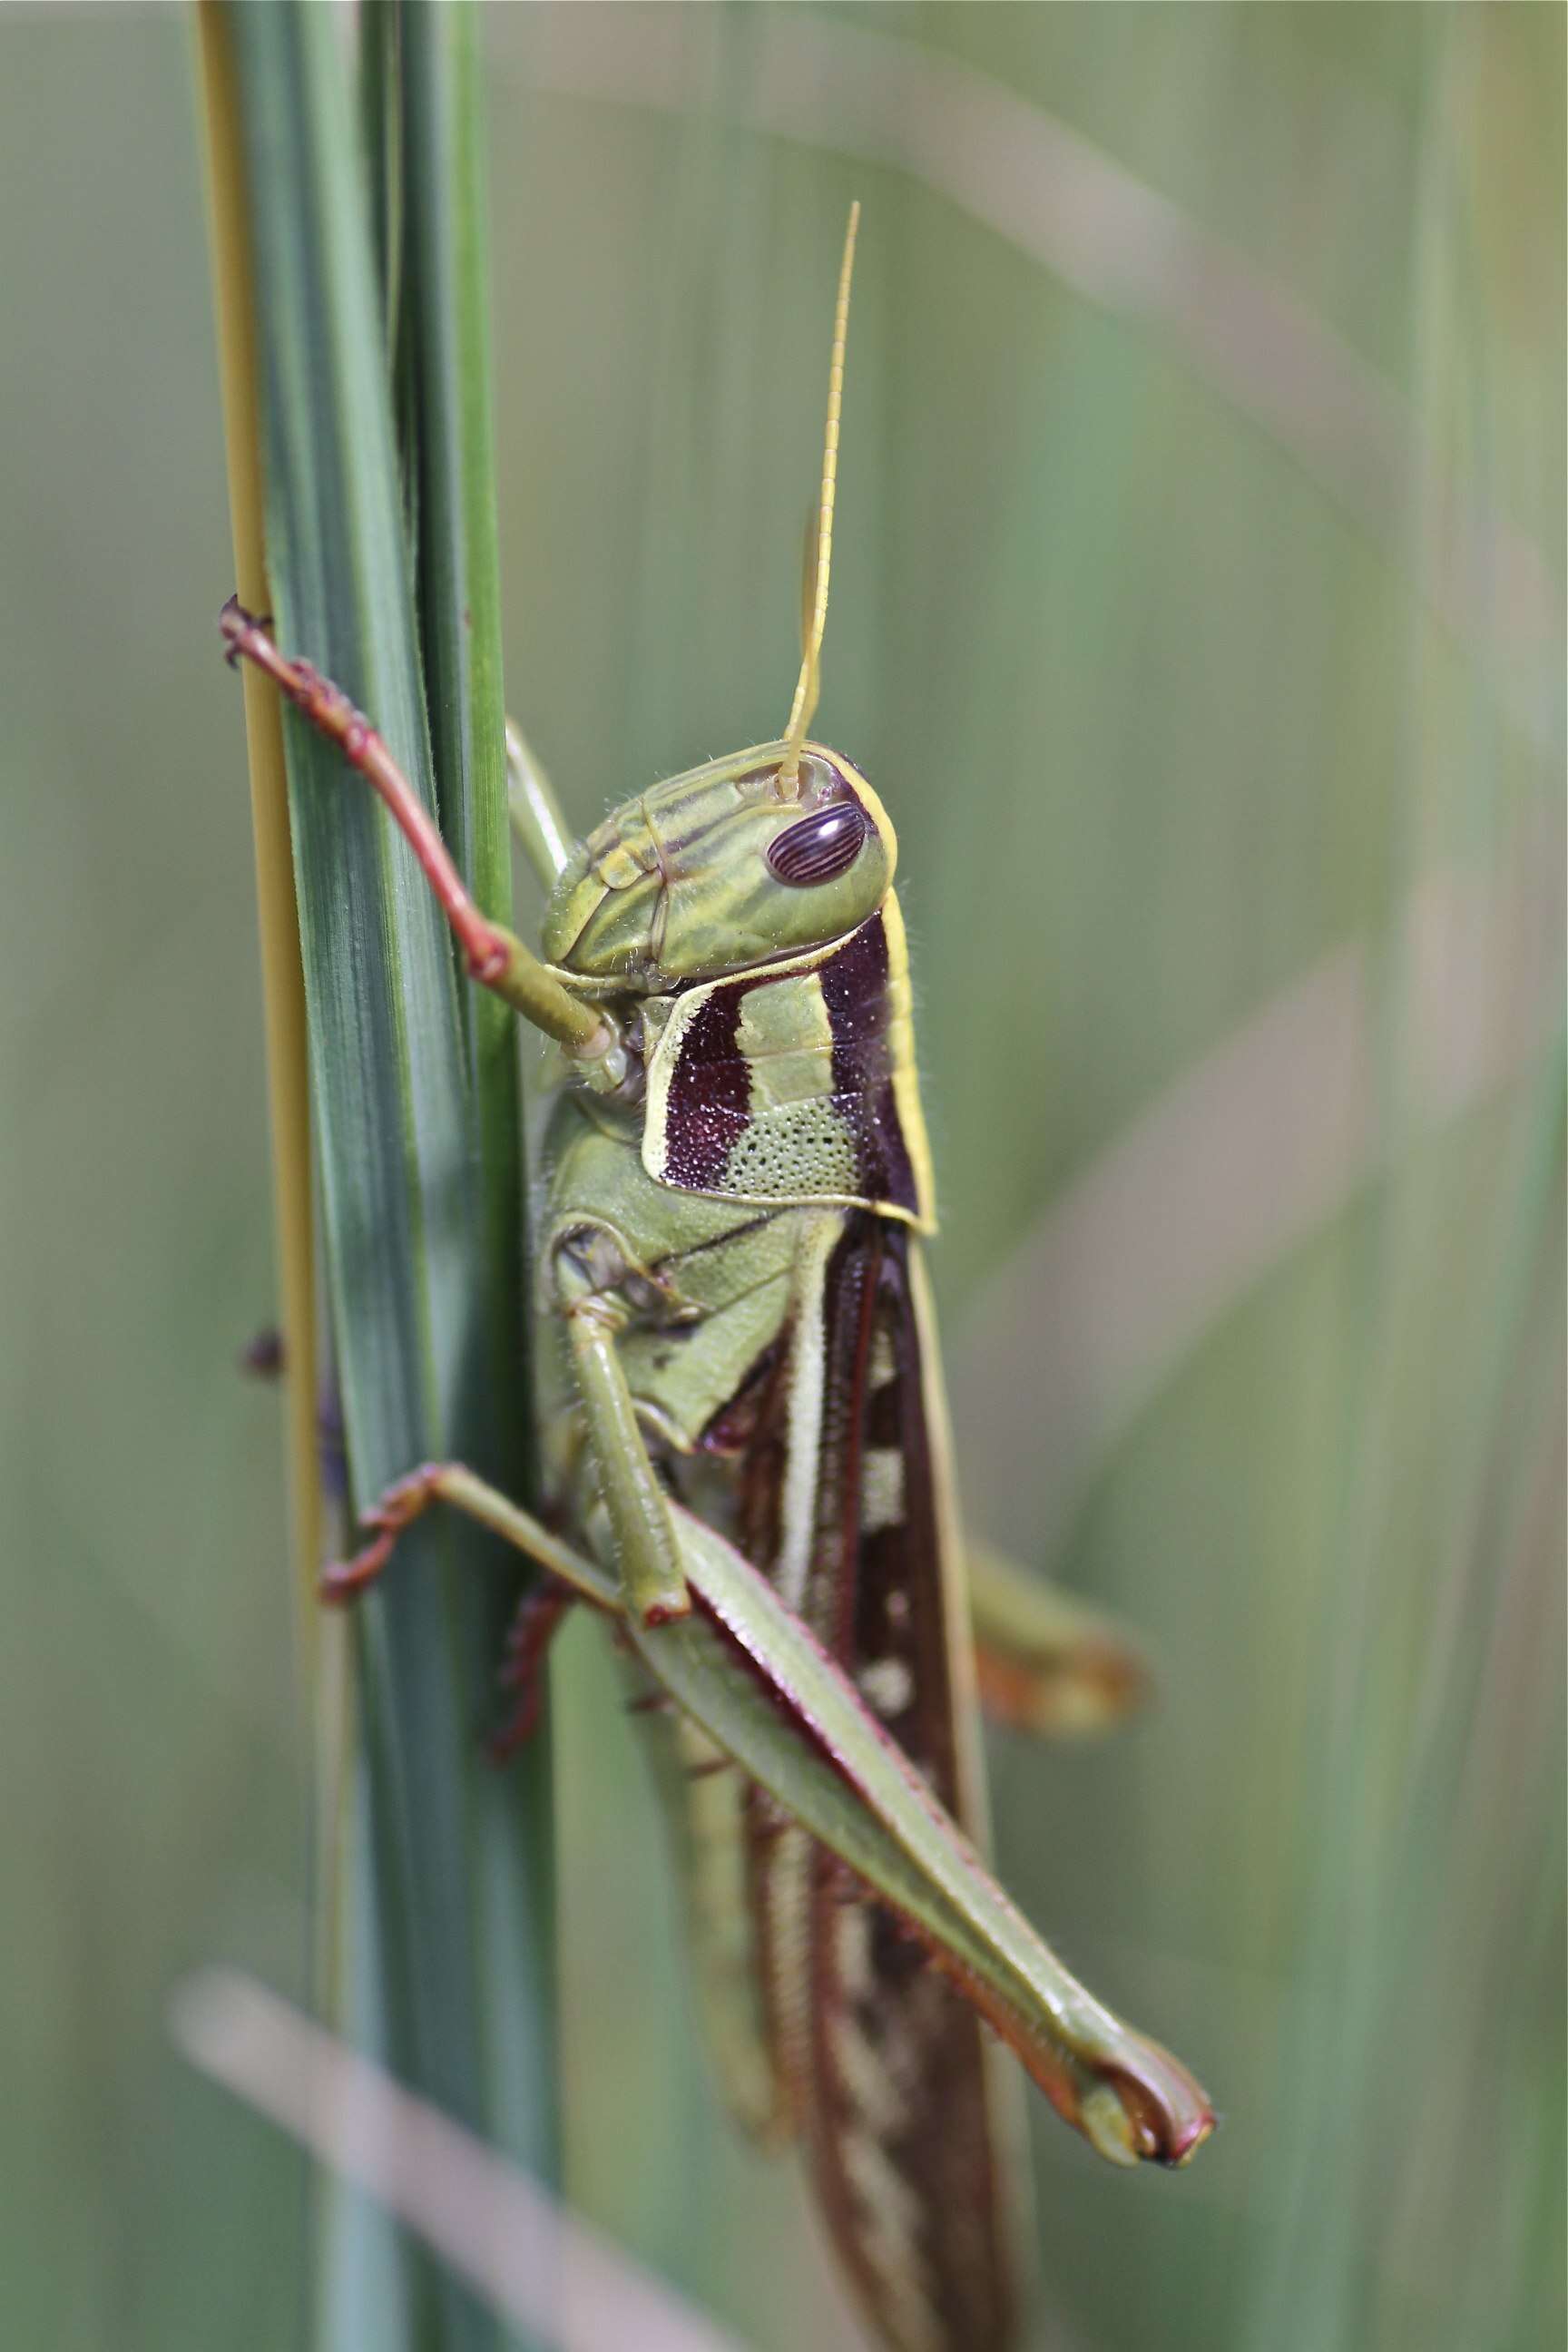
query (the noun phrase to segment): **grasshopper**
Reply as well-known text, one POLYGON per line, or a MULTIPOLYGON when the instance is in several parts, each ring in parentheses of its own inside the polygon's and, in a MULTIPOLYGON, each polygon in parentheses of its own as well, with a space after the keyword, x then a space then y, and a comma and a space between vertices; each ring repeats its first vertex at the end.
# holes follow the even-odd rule
POLYGON ((637 793, 575 846, 521 738, 508 734, 513 820, 550 895, 540 959, 477 908, 424 807, 371 724, 340 691, 232 603, 222 618, 229 656, 257 663, 384 798, 445 908, 472 975, 557 1043, 566 1068, 548 1133, 537 1282, 556 1382, 547 1422, 552 1527, 530 1517, 457 1464, 423 1465, 367 1515, 373 1540, 322 1580, 326 1596, 344 1600, 382 1574, 401 1528, 436 1500, 471 1512, 546 1570, 513 1638, 519 1733, 532 1717, 543 1643, 573 1594, 605 1611, 647 1672, 688 1875, 710 2037, 736 2116, 764 2141, 804 2141, 830 2234, 876 2338, 897 2352, 996 2352, 1014 2340, 1018 2307, 1016 2080, 987 2028, 1010 2042, 1062 2114, 1114 2160, 1184 2161, 1213 2126, 1205 2095, 1172 2057, 1121 2025, 1068 1975, 986 1874, 973 1613, 987 1636, 984 1688, 1005 1716, 1059 1728, 1121 1711, 1138 1670, 1114 1635, 979 1555, 972 1596, 952 1476, 941 1366, 921 1249, 936 1216, 916 1071, 893 824, 861 771, 812 737, 826 613, 856 206, 846 240, 834 325, 824 458, 805 581, 802 663, 784 734, 637 793))

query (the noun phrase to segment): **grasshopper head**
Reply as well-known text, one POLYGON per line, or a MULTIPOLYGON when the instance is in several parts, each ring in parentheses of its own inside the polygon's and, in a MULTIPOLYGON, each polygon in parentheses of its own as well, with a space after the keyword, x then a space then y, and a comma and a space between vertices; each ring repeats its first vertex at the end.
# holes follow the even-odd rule
POLYGON ((813 743, 799 751, 797 774, 786 782, 789 743, 763 744, 666 781, 618 808, 589 838, 560 877, 546 916, 542 944, 547 960, 574 973, 640 992, 654 992, 806 951, 856 929, 882 902, 893 877, 897 838, 879 798, 848 761, 813 743))

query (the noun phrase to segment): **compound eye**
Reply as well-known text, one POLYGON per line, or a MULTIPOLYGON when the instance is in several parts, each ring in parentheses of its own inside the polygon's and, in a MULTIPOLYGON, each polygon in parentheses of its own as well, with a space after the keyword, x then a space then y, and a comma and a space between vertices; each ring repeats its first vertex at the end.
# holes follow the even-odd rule
POLYGON ((869 821, 858 802, 852 798, 822 806, 775 837, 765 853, 767 867, 778 881, 792 887, 809 887, 826 882, 844 874, 854 861, 869 829, 869 821))

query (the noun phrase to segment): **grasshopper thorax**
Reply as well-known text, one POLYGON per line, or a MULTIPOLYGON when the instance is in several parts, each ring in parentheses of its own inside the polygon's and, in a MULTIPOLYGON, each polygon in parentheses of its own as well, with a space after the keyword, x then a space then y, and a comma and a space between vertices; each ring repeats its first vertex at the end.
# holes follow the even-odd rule
POLYGON ((881 905, 892 880, 897 837, 878 797, 849 761, 814 743, 803 748, 796 775, 786 784, 786 742, 761 744, 671 778, 621 805, 589 837, 560 875, 543 924, 543 950, 551 963, 582 979, 608 982, 617 989, 656 994, 820 947, 856 929, 881 905))

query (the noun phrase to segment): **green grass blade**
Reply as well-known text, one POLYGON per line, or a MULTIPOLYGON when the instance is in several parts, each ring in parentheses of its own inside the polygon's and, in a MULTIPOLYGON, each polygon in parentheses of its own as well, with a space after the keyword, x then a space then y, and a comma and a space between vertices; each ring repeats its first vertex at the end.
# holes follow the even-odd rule
MULTIPOLYGON (((401 413, 411 427, 405 456, 416 534, 416 593, 438 808, 454 855, 481 908, 502 922, 511 922, 511 865, 506 796, 500 608, 491 411, 487 172, 478 15, 472 6, 411 0, 401 11, 402 264, 397 307, 402 357, 401 413)), ((458 994, 477 1124, 488 1329, 461 1403, 464 1455, 509 1493, 529 1496, 534 1482, 528 1390, 523 1196, 517 1019, 495 997, 465 984, 458 994)), ((501 1815, 488 1833, 501 1844, 522 1834, 529 1864, 476 1885, 487 1935, 513 1962, 500 1980, 501 2012, 489 2021, 490 2135, 539 2179, 558 2173, 552 1959, 551 1799, 548 1743, 537 1741, 503 1781, 481 1782, 480 1800, 501 1815)))
MULTIPOLYGON (((432 1452, 497 1454, 494 1379, 520 1286, 498 1283, 487 1252, 504 1193, 519 1181, 501 1142, 512 1117, 502 1054, 468 1031, 447 936, 411 860, 333 757, 290 719, 289 746, 326 1248, 352 1485, 358 1499, 432 1452)), ((247 140, 266 397, 269 572, 278 634, 337 677, 376 722, 424 796, 434 799, 434 778, 369 208, 334 25, 327 11, 281 5, 230 11, 247 140)), ((422 1543, 426 1573, 410 1576, 364 1620, 365 1903, 353 1918, 361 2032, 380 2042, 393 2071, 459 2118, 538 2157, 533 2135, 551 2136, 541 2078, 547 2032, 527 2050, 508 2026, 530 1978, 543 1980, 549 1882, 526 1875, 524 1838, 479 1750, 500 1576, 483 1577, 484 1545, 447 1526, 422 1543)), ((394 2312, 403 2344, 463 2348, 495 2343, 496 2324, 450 2283, 412 2258, 395 2290, 359 2240, 338 2267, 333 2311, 338 2341, 374 2310, 380 2347, 394 2312)), ((447 772, 452 803, 467 807, 465 854, 496 838, 498 801, 470 754, 447 772)), ((500 692, 495 664, 463 685, 471 742, 500 692)), ((468 516, 481 495, 484 453, 470 443, 460 475, 468 516)))

